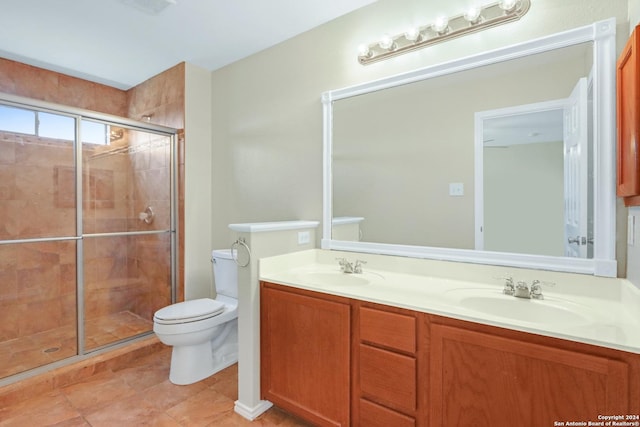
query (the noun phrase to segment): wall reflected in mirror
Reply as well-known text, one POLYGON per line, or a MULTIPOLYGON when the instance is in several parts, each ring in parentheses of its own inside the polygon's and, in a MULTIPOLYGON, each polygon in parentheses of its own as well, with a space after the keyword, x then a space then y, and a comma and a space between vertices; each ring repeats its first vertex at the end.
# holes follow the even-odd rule
MULTIPOLYGON (((567 177, 576 175, 576 164, 567 162, 567 120, 572 123, 571 110, 556 107, 569 99, 580 80, 587 81, 592 68, 592 42, 577 45, 338 100, 333 102, 332 167, 333 217, 363 218, 357 223, 359 230, 348 239, 334 225, 332 239, 337 240, 361 240, 365 242, 559 256, 591 257, 589 230, 567 236, 567 218, 573 219, 579 209, 586 224, 593 224, 592 169, 592 139, 586 134, 580 173, 584 182, 578 187, 567 177), (522 124, 524 117, 515 113, 483 122, 483 133, 477 136, 477 114, 546 103, 555 104, 556 119, 543 115, 522 124), (495 141, 499 126, 511 129, 500 148, 495 141), (568 190, 582 202, 582 206, 567 205, 568 190), (578 238, 585 248, 568 248, 567 239, 578 238), (483 167, 482 184, 477 191, 476 170, 483 167), (478 151, 476 146, 478 137, 488 144, 478 151)), ((590 109, 583 115, 587 130, 592 127, 592 113, 590 109)))

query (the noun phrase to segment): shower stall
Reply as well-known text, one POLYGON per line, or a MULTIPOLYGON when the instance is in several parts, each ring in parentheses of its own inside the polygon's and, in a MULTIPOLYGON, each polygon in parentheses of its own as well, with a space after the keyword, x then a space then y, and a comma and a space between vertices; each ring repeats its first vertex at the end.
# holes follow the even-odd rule
POLYGON ((0 99, 0 384, 34 374, 124 342, 152 333, 154 311, 175 301, 176 281, 176 130, 112 116, 3 95, 0 99))

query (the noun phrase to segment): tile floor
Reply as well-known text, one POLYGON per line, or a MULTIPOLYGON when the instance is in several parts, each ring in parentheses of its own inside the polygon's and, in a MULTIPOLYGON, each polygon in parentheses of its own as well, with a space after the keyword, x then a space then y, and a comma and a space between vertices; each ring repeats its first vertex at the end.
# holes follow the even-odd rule
MULTIPOLYGON (((5 377, 70 357, 77 354, 76 324, 59 327, 28 336, 0 342, 0 379, 5 377)), ((89 320, 85 323, 85 349, 92 349, 143 333, 151 331, 153 327, 152 322, 128 311, 124 311, 89 320)))
POLYGON ((45 426, 71 427, 80 426, 107 427, 150 426, 241 426, 308 427, 308 424, 274 407, 252 423, 233 412, 234 403, 237 398, 237 365, 232 366, 205 380, 188 386, 178 386, 169 382, 168 377, 171 349, 164 348, 159 351, 139 358, 123 369, 109 369, 91 376, 79 382, 53 390, 26 400, 0 407, 0 426, 32 427, 45 426))

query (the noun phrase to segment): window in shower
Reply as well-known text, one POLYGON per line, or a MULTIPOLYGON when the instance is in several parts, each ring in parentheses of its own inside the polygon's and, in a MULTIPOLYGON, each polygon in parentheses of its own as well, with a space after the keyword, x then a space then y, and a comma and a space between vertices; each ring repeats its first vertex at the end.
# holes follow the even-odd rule
POLYGON ((49 112, 39 111, 4 105, 0 105, 0 131, 18 133, 38 136, 52 140, 75 141, 75 118, 49 112))

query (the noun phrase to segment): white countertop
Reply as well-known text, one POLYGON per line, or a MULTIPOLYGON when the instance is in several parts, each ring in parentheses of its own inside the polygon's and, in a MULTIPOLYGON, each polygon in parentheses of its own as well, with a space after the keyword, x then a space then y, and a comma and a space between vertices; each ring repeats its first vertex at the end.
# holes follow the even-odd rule
POLYGON ((335 295, 495 326, 606 347, 640 354, 640 290, 627 280, 604 278, 576 274, 451 262, 369 254, 313 249, 260 260, 259 280, 335 295), (530 284, 535 278, 543 283, 544 300, 521 299, 502 294, 505 276, 512 276, 515 282, 523 280, 530 284), (362 274, 345 274, 341 272, 336 259, 343 257, 352 262, 358 259, 366 262, 362 274), (490 310, 485 308, 489 300, 490 310))

